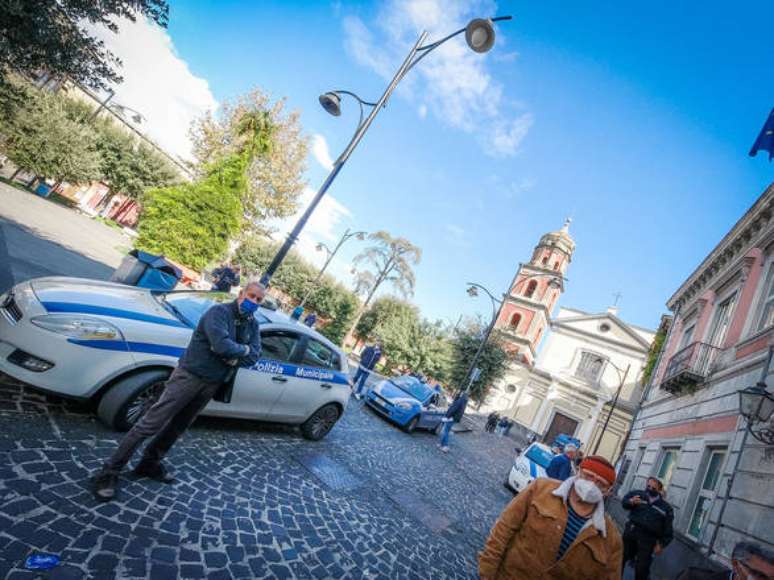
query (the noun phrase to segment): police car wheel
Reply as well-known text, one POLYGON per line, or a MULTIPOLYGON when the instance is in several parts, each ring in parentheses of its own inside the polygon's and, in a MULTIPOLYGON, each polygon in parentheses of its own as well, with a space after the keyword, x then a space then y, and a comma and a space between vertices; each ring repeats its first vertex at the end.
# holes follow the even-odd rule
POLYGON ((166 370, 150 370, 131 375, 120 380, 110 387, 99 403, 97 413, 100 420, 108 426, 119 431, 129 430, 158 398, 163 390, 164 383, 171 373, 166 370))
POLYGON ((406 433, 412 433, 416 428, 419 421, 419 416, 414 416, 403 428, 406 433))
POLYGON ((338 406, 331 403, 325 405, 316 411, 301 426, 302 435, 307 439, 317 441, 325 437, 330 431, 338 420, 340 413, 338 406))

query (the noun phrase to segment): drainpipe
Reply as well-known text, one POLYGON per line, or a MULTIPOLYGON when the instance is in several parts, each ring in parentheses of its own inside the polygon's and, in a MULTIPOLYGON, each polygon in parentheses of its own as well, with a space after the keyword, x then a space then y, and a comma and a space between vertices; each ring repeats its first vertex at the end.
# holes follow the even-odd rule
MULTIPOLYGON (((715 552, 714 547, 719 530, 723 526, 722 521, 725 510, 731 495, 732 488, 744 448, 750 431, 749 426, 746 425, 740 448, 737 455, 734 467, 729 477, 726 490, 712 537, 708 547, 707 558, 710 559, 715 552)), ((761 382, 765 382, 774 352, 774 348, 770 346, 768 352, 766 362, 761 373, 761 382)))

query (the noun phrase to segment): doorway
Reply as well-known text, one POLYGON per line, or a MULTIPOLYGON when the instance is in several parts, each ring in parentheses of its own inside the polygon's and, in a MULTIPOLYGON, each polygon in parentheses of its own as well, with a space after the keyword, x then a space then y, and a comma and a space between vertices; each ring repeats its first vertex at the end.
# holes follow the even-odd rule
POLYGON ((574 436, 579 423, 577 420, 556 411, 552 419, 548 430, 543 441, 550 445, 559 434, 566 434, 570 436, 574 436))

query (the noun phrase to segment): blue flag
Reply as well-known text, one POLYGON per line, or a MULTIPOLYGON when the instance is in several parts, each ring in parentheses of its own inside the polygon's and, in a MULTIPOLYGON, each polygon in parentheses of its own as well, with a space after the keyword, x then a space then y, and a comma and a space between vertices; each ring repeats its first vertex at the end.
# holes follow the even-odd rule
POLYGON ((753 145, 749 154, 751 157, 756 155, 759 150, 769 151, 769 161, 771 161, 774 156, 774 110, 773 108, 758 137, 753 145))

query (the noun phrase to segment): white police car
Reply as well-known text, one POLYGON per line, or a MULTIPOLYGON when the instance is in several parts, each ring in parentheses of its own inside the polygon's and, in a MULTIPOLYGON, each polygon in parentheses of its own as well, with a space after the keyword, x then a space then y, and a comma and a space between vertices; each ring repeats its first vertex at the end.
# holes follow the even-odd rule
MULTIPOLYGON (((158 292, 114 283, 75 278, 53 277, 22 282, 0 297, 0 371, 40 389, 58 395, 97 402, 99 418, 119 431, 129 429, 160 393, 166 380, 186 347, 198 320, 212 304, 234 300, 234 295, 214 292, 158 292)), ((286 315, 261 308, 255 315, 259 321, 262 343, 262 358, 252 367, 237 370, 231 403, 210 402, 203 415, 243 418, 299 425, 304 436, 317 441, 325 436, 344 412, 350 393, 347 359, 334 344, 314 330, 289 319, 286 315)))
POLYGON ((554 456, 554 454, 549 446, 536 442, 529 445, 526 450, 517 454, 507 480, 505 483, 506 487, 517 493, 523 490, 535 479, 539 477, 547 478, 546 469, 554 456))

